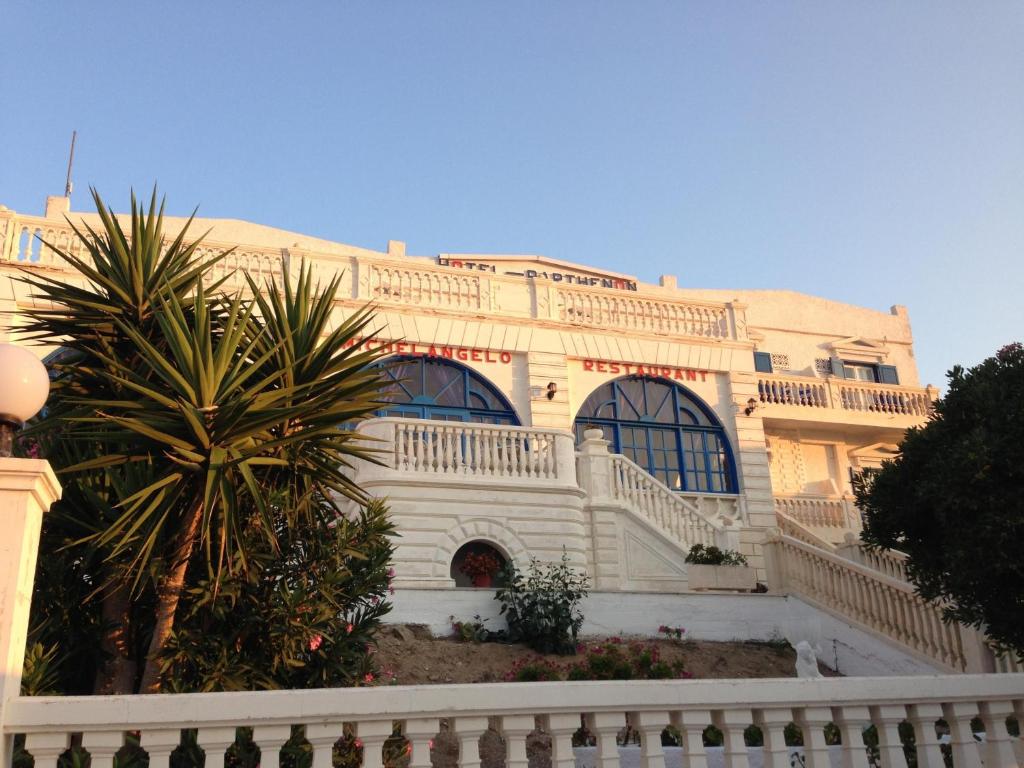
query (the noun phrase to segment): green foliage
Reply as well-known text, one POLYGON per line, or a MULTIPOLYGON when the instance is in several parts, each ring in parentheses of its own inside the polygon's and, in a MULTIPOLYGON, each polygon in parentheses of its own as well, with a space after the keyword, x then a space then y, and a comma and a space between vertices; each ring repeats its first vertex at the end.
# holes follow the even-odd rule
POLYGON ((738 552, 729 549, 724 550, 714 545, 708 546, 699 543, 692 546, 685 558, 685 563, 698 564, 736 566, 746 566, 747 562, 745 556, 738 552))
POLYGON ((507 682, 536 682, 557 681, 562 679, 562 669, 552 662, 540 657, 528 657, 517 660, 503 678, 507 682))
POLYGON ((380 501, 351 518, 335 517, 334 508, 322 504, 316 521, 282 526, 276 535, 281 551, 274 551, 257 531, 246 532, 253 540, 242 539, 249 552, 249 567, 217 583, 201 568, 195 568, 194 583, 184 594, 178 620, 162 659, 163 690, 179 692, 344 686, 372 683, 379 674, 368 651, 382 616, 389 612, 387 564, 391 557, 393 528, 380 501))
MULTIPOLYGON (((130 235, 94 193, 103 227, 79 231, 88 254, 81 259, 49 243, 85 280, 74 282, 27 276, 40 308, 30 310, 29 336, 63 349, 52 365, 53 387, 46 414, 30 433, 60 475, 65 494, 45 521, 33 619, 33 639, 59 651, 46 664, 61 660, 63 692, 90 693, 98 666, 115 662, 129 674, 118 676, 115 693, 155 687, 180 606, 212 623, 248 601, 270 569, 269 559, 302 550, 305 545, 290 532, 330 538, 323 526, 339 514, 346 497, 364 505, 367 499, 347 476, 353 458, 374 459, 370 446, 346 426, 373 412, 379 404, 379 374, 367 366, 381 354, 360 345, 372 316, 364 309, 335 324, 334 297, 341 276, 320 287, 303 264, 295 281, 285 274, 284 285, 248 283, 252 298, 225 294, 213 271, 219 258, 197 259, 196 243, 186 244, 187 227, 167 243, 154 196, 148 213, 132 199, 130 235), (224 599, 207 600, 194 590, 223 591, 224 599)), ((265 685, 273 674, 277 685, 295 685, 295 674, 325 680, 323 671, 281 674, 264 669, 262 683, 247 672, 222 674, 204 687, 265 685)), ((346 575, 353 589, 366 589, 383 571, 378 561, 350 547, 346 575)), ((318 600, 333 592, 341 602, 331 609, 344 616, 369 595, 325 587, 318 600)), ((206 646, 196 650, 196 670, 227 669, 233 650, 215 664, 206 646)), ((289 591, 275 596, 281 600, 299 599, 289 591)))
POLYGON ((900 447, 902 453, 870 478, 855 483, 857 502, 865 516, 863 539, 871 546, 898 549, 908 554, 908 575, 923 598, 944 602, 944 618, 980 628, 1001 645, 1024 655, 1024 560, 1018 554, 1024 536, 1024 360, 1024 347, 1013 343, 968 371, 957 365, 950 371, 948 394, 936 404, 934 416, 925 426, 909 430, 900 447))
POLYGON ((639 642, 624 643, 618 638, 612 638, 603 644, 582 647, 583 661, 570 667, 567 672, 566 680, 616 680, 690 678, 690 674, 685 672, 682 661, 667 662, 661 659, 657 645, 639 642))
POLYGON ((485 625, 488 620, 482 618, 479 614, 475 614, 472 621, 464 621, 456 620, 454 616, 449 617, 455 638, 462 642, 468 642, 479 643, 486 642, 491 639, 492 633, 487 629, 485 625))
POLYGON ((526 573, 520 571, 512 561, 507 564, 502 577, 504 585, 497 590, 495 598, 502 603, 501 612, 505 617, 508 625, 508 641, 523 642, 538 652, 568 655, 575 653, 577 636, 584 619, 579 604, 588 593, 589 579, 585 573, 577 572, 570 567, 567 554, 563 552, 560 562, 542 564, 532 557, 526 573))

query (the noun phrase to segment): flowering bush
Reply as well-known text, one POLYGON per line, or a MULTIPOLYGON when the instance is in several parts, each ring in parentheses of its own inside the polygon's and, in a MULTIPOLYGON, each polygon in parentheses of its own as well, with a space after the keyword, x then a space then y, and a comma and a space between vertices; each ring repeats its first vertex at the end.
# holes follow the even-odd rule
POLYGON ((465 555, 459 571, 473 579, 483 576, 493 576, 501 567, 500 561, 492 554, 488 552, 482 552, 476 553, 470 552, 465 555))
POLYGON ((567 680, 615 680, 689 678, 693 676, 684 670, 682 661, 667 662, 661 659, 657 645, 640 642, 624 643, 620 638, 614 637, 605 643, 583 648, 584 660, 568 669, 567 680))
POLYGON ((524 682, 557 681, 562 679, 561 669, 553 663, 540 657, 531 657, 517 660, 503 678, 508 682, 524 682))
POLYGON ((453 631, 456 640, 463 642, 474 642, 476 643, 485 642, 490 638, 491 632, 485 628, 486 619, 482 619, 478 613, 472 621, 464 621, 456 620, 454 616, 449 617, 453 631))

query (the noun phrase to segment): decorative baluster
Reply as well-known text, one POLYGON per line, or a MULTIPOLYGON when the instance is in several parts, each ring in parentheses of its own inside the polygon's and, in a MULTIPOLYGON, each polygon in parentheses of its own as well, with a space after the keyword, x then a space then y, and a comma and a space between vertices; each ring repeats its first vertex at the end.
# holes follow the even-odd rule
POLYGON ((466 430, 462 429, 455 432, 453 443, 453 472, 459 474, 466 474, 466 463, 463 454, 463 448, 469 438, 466 430))
MULTIPOLYGON (((64 732, 35 732, 26 734, 25 749, 34 757, 34 768, 56 768, 58 759, 70 746, 70 733, 64 732)), ((177 737, 180 741, 180 731, 176 731, 177 737)))
MULTIPOLYGON (((236 728, 232 726, 200 727, 197 734, 197 743, 203 750, 205 754, 204 768, 224 768, 225 752, 236 740, 236 728)), ((110 765, 102 765, 97 768, 110 768, 110 765)))
POLYGON ((364 721, 357 724, 357 735, 363 744, 363 755, 362 768, 383 768, 384 764, 383 757, 383 747, 386 740, 392 736, 393 730, 393 722, 389 720, 382 720, 364 721))
MULTIPOLYGON (((552 740, 551 768, 575 768, 576 764, 572 742, 573 736, 580 726, 580 716, 573 713, 557 713, 547 716, 547 728, 552 740)), ((411 765, 410 768, 418 768, 411 765)))
POLYGON ((644 711, 630 715, 630 721, 639 732, 641 736, 641 753, 640 768, 664 768, 664 752, 662 747, 661 734, 665 727, 669 722, 669 713, 665 711, 644 711))
POLYGON ((919 768, 944 768, 945 764, 941 751, 939 738, 936 731, 936 721, 943 717, 942 708, 937 704, 913 704, 908 707, 908 720, 914 726, 915 736, 917 764, 919 768))
POLYGON ((831 765, 824 733, 825 726, 832 721, 831 709, 827 707, 809 707, 796 710, 796 721, 803 733, 805 752, 805 768, 830 768, 831 765))
POLYGON ((750 710, 742 709, 726 709, 714 713, 714 724, 723 732, 724 760, 725 768, 745 768, 748 764, 746 747, 744 737, 744 731, 752 722, 752 714, 750 710))
POLYGON ((597 741, 597 755, 596 768, 620 768, 620 759, 616 737, 625 724, 624 714, 620 712, 597 712, 587 716, 588 728, 595 734, 597 741))
MULTIPOLYGON (((179 745, 181 741, 181 729, 158 729, 154 728, 141 731, 140 745, 148 754, 150 768, 168 768, 170 755, 179 745)), ((40 765, 37 757, 36 768, 53 768, 52 766, 40 765)))
POLYGON ((952 752, 954 766, 974 766, 979 765, 981 756, 971 728, 971 720, 979 715, 977 704, 969 702, 958 702, 950 704, 943 704, 942 709, 950 730, 950 745, 952 752))
POLYGON ((842 768, 870 768, 867 749, 864 740, 864 731, 870 724, 870 712, 867 706, 844 706, 832 708, 832 720, 840 730, 842 746, 842 768))
MULTIPOLYGON (((871 707, 872 720, 877 728, 881 761, 882 766, 901 766, 906 764, 899 732, 899 725, 906 717, 906 712, 904 706, 892 705, 871 707)), ((958 763, 958 765, 970 765, 970 763, 958 763)))
POLYGON ((306 739, 311 744, 313 752, 311 768, 333 768, 332 752, 333 746, 342 736, 344 728, 343 723, 323 723, 306 725, 305 732, 306 739))
POLYGON ((785 729, 792 720, 792 712, 788 709, 766 709, 753 711, 753 721, 761 730, 764 741, 763 752, 765 768, 790 768, 789 749, 785 743, 785 729))
POLYGON ((253 728, 253 741, 260 750, 260 768, 279 768, 280 762, 280 752, 283 745, 291 736, 291 726, 276 724, 274 725, 260 725, 253 728))
POLYGON ((444 473, 455 473, 454 454, 454 443, 459 439, 455 428, 451 427, 445 427, 443 431, 444 437, 444 450, 443 463, 444 473))
POLYGON ((489 473, 498 476, 504 476, 504 469, 500 454, 498 443, 498 435, 497 430, 489 429, 486 431, 490 453, 489 460, 489 473))
POLYGON ((454 721, 454 731, 458 739, 460 748, 459 763, 459 768, 481 768, 481 759, 479 745, 480 738, 488 728, 488 717, 474 717, 457 717, 454 721))
POLYGON ((533 715, 514 715, 501 718, 501 731, 505 739, 507 755, 506 768, 528 768, 529 762, 527 754, 527 737, 535 728, 535 720, 533 715))
POLYGON ((684 765, 688 768, 708 768, 707 755, 703 743, 703 732, 711 722, 711 712, 707 710, 683 710, 678 719, 678 726, 683 735, 684 743, 684 765))
POLYGON ((431 742, 438 729, 438 722, 436 718, 417 718, 406 720, 403 731, 411 746, 411 753, 409 763, 409 768, 432 768, 430 749, 431 742))

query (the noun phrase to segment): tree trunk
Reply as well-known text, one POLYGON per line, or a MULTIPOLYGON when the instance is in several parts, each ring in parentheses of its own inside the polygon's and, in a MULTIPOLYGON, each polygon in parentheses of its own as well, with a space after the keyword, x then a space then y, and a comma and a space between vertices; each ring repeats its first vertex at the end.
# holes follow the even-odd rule
POLYGON ((140 693, 155 693, 159 691, 159 655, 166 644, 173 629, 176 612, 184 586, 187 569, 192 553, 202 517, 203 506, 199 502, 188 514, 176 539, 170 564, 157 586, 155 620, 153 635, 147 652, 145 666, 140 685, 140 693))
POLYGON ((103 627, 103 635, 101 648, 108 659, 97 669, 93 692, 98 695, 134 693, 134 687, 137 665, 132 653, 129 635, 130 607, 130 592, 126 584, 115 576, 108 574, 109 584, 103 595, 101 604, 103 627))

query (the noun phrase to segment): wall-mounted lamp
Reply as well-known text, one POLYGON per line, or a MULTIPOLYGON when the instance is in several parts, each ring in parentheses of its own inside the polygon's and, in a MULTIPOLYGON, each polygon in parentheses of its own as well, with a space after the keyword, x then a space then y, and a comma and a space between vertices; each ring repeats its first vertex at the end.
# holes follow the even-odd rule
POLYGON ((750 416, 757 409, 758 403, 754 398, 749 398, 747 402, 747 406, 744 410, 745 416, 750 416))
POLYGON ((546 389, 546 396, 548 400, 553 400, 557 391, 557 384, 554 382, 549 382, 546 389))
POLYGON ((25 348, 9 344, 0 344, 0 457, 6 458, 12 456, 14 435, 22 427, 24 422, 33 417, 45 404, 49 391, 50 381, 45 367, 37 357, 25 348))

